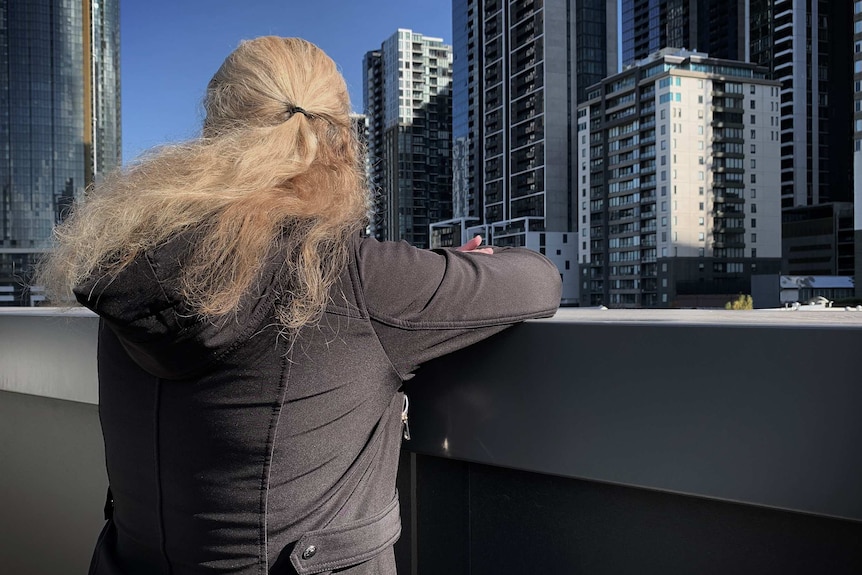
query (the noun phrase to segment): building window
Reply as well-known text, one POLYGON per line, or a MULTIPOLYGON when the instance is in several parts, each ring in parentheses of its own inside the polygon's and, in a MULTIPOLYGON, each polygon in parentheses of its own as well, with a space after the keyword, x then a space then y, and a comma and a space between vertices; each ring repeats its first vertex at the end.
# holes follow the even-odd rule
POLYGON ((756 243, 757 241, 757 235, 756 233, 752 233, 751 236, 751 241, 752 243, 756 243))
POLYGON ((751 168, 754 169, 756 168, 756 159, 752 158, 750 162, 751 162, 751 168))
POLYGON ((756 204, 751 204, 751 213, 756 213, 757 211, 756 207, 757 208, 756 204))
POLYGON ((751 124, 755 124, 756 122, 756 117, 753 113, 751 116, 750 114, 750 122, 751 124))
POLYGON ((700 165, 704 165, 705 161, 703 156, 698 156, 698 164, 700 165))
POLYGON ((699 202, 699 210, 704 210, 704 202, 699 202))
POLYGON ((751 199, 755 199, 756 197, 756 189, 752 188, 750 191, 750 195, 751 199))
POLYGON ((705 255, 705 249, 703 248, 698 248, 698 256, 700 257, 704 257, 705 255))
POLYGON ((702 232, 698 234, 698 240, 700 241, 704 241, 705 237, 705 234, 702 232))
POLYGON ((752 173, 750 179, 751 183, 756 183, 756 174, 754 173, 752 173))
POLYGON ((705 221, 703 217, 699 217, 698 220, 698 225, 701 226, 705 225, 705 221))
POLYGON ((704 187, 702 186, 701 185, 698 189, 699 196, 700 195, 704 195, 704 187))
POLYGON ((752 143, 750 146, 750 150, 752 154, 756 153, 756 144, 752 143))
POLYGON ((756 87, 753 83, 751 86, 750 84, 750 94, 752 94, 752 95, 756 93, 756 87))
POLYGON ((757 256, 757 248, 752 248, 751 251, 751 256, 752 258, 756 258, 757 256))
POLYGON ((755 101, 756 100, 752 99, 750 101, 750 109, 752 109, 752 110, 756 108, 755 101))
POLYGON ((750 133, 751 140, 752 139, 756 139, 756 130, 752 129, 750 133))
POLYGON ((751 223, 750 227, 753 229, 756 228, 756 218, 751 218, 751 223))
MULTIPOLYGON (((703 95, 698 95, 698 104, 703 104, 703 95)), ((702 110, 699 110, 699 117, 702 117, 702 110)))

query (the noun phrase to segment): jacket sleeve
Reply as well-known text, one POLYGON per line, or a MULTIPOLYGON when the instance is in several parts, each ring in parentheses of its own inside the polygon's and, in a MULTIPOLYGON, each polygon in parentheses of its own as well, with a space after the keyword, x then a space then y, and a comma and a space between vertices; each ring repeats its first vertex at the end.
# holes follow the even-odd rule
POLYGON ((495 248, 495 254, 460 252, 453 249, 427 250, 415 248, 404 242, 379 242, 368 237, 358 244, 357 264, 365 301, 372 324, 391 362, 403 379, 407 379, 421 363, 473 344, 523 320, 551 316, 558 310, 561 294, 561 277, 555 265, 537 252, 520 248, 495 248))

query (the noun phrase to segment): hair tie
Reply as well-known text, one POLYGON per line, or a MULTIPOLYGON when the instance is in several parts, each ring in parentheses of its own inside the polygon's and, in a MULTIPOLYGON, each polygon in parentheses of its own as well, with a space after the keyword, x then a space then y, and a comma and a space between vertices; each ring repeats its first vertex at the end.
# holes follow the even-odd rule
POLYGON ((309 119, 313 119, 314 116, 301 107, 293 105, 288 104, 286 107, 286 111, 288 115, 288 119, 297 113, 301 113, 309 119))

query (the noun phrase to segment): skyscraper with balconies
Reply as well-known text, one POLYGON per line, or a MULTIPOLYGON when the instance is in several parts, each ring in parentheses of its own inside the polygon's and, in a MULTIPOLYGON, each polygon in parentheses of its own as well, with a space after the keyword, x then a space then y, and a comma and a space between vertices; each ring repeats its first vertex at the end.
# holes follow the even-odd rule
POLYGON ((419 247, 429 247, 429 226, 431 222, 452 218, 452 200, 451 119, 452 115, 451 82, 452 49, 439 38, 430 37, 405 29, 400 29, 375 50, 366 53, 364 60, 363 96, 368 125, 368 154, 370 183, 377 191, 375 210, 370 229, 371 234, 382 240, 405 240, 419 247))
POLYGON ((33 263, 49 246, 53 226, 60 220, 73 199, 81 195, 88 183, 121 164, 119 37, 119 2, 115 0, 56 1, 2 0, 0 4, 0 305, 28 305, 39 298, 24 291, 33 263))
POLYGON ((578 111, 577 159, 588 166, 582 173, 577 192, 580 229, 581 304, 620 307, 674 307, 719 306, 736 294, 749 293, 752 273, 778 273, 781 255, 781 222, 779 156, 779 83, 767 79, 767 69, 740 62, 716 59, 677 49, 665 49, 594 86, 578 111))
POLYGON ((578 101, 589 87, 617 69, 617 2, 611 0, 453 0, 453 36, 455 44, 453 145, 456 201, 458 221, 435 223, 434 232, 442 245, 454 245, 476 232, 485 234, 487 240, 497 245, 527 246, 546 254, 558 266, 563 277, 563 303, 577 303, 575 229, 572 194, 578 166, 574 158, 574 117, 578 101))
POLYGON ((789 208, 852 200, 851 186, 852 156, 851 140, 852 40, 851 30, 852 14, 848 3, 825 0, 749 0, 751 27, 751 61, 768 68, 771 78, 781 83, 780 119, 781 143, 782 207, 789 208))

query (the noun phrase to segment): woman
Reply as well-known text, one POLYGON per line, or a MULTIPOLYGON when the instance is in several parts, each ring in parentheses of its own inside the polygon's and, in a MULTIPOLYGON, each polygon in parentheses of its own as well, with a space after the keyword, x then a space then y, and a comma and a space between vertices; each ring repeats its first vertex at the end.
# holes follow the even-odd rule
POLYGON ((359 237, 370 205, 345 85, 330 58, 304 40, 267 37, 244 43, 228 57, 207 87, 203 138, 159 151, 101 183, 58 231, 58 247, 42 269, 42 282, 69 292, 102 317, 99 346, 100 409, 111 494, 106 510, 108 521, 94 553, 91 574, 170 573, 395 573, 393 545, 400 532, 395 478, 402 431, 403 382, 423 362, 481 340, 523 319, 553 315, 560 300, 558 270, 539 254, 519 249, 479 248, 478 238, 457 250, 428 251, 359 237))

